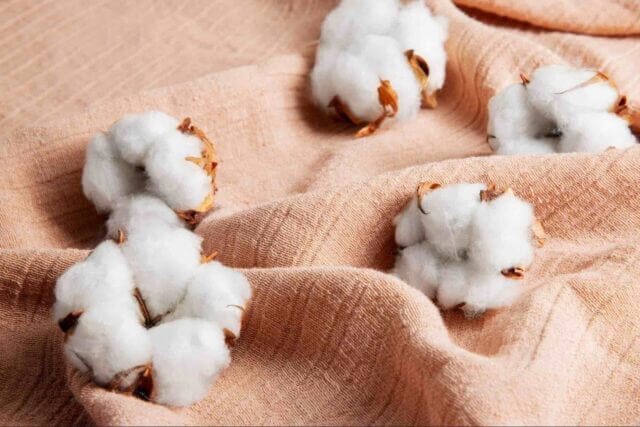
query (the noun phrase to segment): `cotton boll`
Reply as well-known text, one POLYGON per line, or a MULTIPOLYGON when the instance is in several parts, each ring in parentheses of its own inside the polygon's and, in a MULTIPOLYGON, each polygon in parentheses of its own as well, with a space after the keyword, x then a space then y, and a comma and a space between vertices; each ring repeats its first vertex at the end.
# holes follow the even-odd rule
POLYGON ((110 140, 104 133, 98 133, 92 139, 87 147, 86 158, 82 176, 82 187, 85 195, 96 207, 99 212, 109 212, 117 200, 131 193, 139 191, 144 185, 144 175, 138 171, 134 166, 127 163, 122 159, 110 140))
POLYGON ((422 197, 421 204, 423 214, 421 218, 426 238, 440 255, 448 259, 464 259, 466 255, 466 249, 469 245, 470 241, 469 225, 475 212, 481 203, 479 196, 480 191, 487 187, 483 184, 468 184, 464 183, 446 186, 436 189, 422 197))
POLYGON ((446 58, 446 52, 444 48, 444 44, 447 38, 448 26, 448 21, 446 17, 434 17, 423 1, 417 0, 406 5, 401 8, 391 34, 398 42, 402 51, 413 50, 427 62, 429 70, 427 92, 431 94, 443 87, 445 78, 446 58))
POLYGON ((389 32, 398 14, 399 2, 395 0, 343 0, 338 6, 327 15, 322 25, 320 43, 329 44, 339 47, 345 47, 355 38, 366 35, 375 34, 381 35, 389 32))
POLYGON ((55 302, 53 308, 53 317, 55 322, 59 322, 72 312, 84 312, 93 307, 105 305, 121 305, 122 309, 135 312, 137 309, 132 297, 134 286, 132 275, 126 260, 118 246, 113 241, 105 241, 99 245, 85 260, 72 266, 58 278, 54 292, 55 296, 55 302))
POLYGON ((395 226, 395 240, 398 246, 404 248, 419 242, 425 238, 423 225, 421 219, 421 213, 418 207, 418 202, 416 197, 412 197, 410 201, 400 213, 394 218, 393 222, 395 226))
POLYGON ((175 130, 179 124, 177 120, 163 112, 155 111, 149 111, 139 114, 127 115, 122 118, 113 124, 109 130, 110 135, 121 155, 129 163, 135 165, 142 166, 147 152, 157 139, 162 135, 172 130, 175 130))
POLYGON ((470 225, 469 242, 469 258, 478 269, 497 272, 507 269, 516 267, 527 268, 533 260, 532 227, 534 220, 533 206, 511 194, 506 193, 489 202, 483 202, 477 207, 470 225))
POLYGON ((230 364, 230 355, 222 332, 216 324, 205 320, 185 318, 166 323, 153 327, 149 332, 153 346, 153 379, 154 383, 153 400, 159 403, 174 406, 184 406, 189 405, 205 397, 212 383, 220 372, 230 364))
POLYGON ((251 296, 251 288, 244 274, 227 267, 218 262, 214 261, 199 266, 189 284, 184 298, 178 305, 172 314, 166 318, 167 321, 187 317, 195 317, 213 321, 234 337, 240 336, 241 321, 247 302, 251 296))
POLYGON ((185 229, 172 227, 158 222, 149 222, 130 231, 121 247, 133 274, 136 285, 144 299, 152 319, 162 316, 173 309, 183 297, 188 283, 197 267, 200 265, 201 237, 185 229))
MULTIPOLYGON (((137 313, 133 312, 118 304, 104 304, 94 307, 82 314, 72 333, 68 335, 65 344, 65 351, 71 363, 82 371, 90 370, 96 383, 105 386, 109 385, 117 374, 142 365, 148 364, 151 360, 151 342, 147 331, 140 323, 137 313)), ((122 388, 131 384, 117 384, 122 388)))
POLYGON ((504 307, 512 304, 521 296, 524 291, 524 286, 521 281, 507 278, 498 273, 479 270, 475 270, 469 274, 469 289, 464 301, 466 305, 462 308, 467 317, 475 317, 481 314, 486 310, 504 307))
POLYGON ((124 197, 117 202, 107 222, 108 237, 117 239, 119 230, 125 233, 125 237, 133 230, 151 221, 157 221, 168 226, 182 228, 184 224, 177 214, 160 199, 152 195, 144 193, 124 197))
POLYGON ((636 139, 630 130, 627 122, 621 118, 613 114, 604 112, 589 112, 580 114, 573 115, 567 126, 563 130, 563 136, 560 143, 559 148, 561 152, 590 152, 594 153, 601 152, 610 147, 619 148, 627 148, 636 144, 636 139))
POLYGON ((594 70, 574 68, 563 65, 548 65, 537 69, 533 74, 531 80, 526 86, 530 101, 541 113, 552 119, 557 115, 559 110, 569 108, 604 111, 612 109, 618 97, 618 91, 609 81, 599 81, 598 72, 594 70))
POLYGON ((438 285, 438 276, 440 265, 441 264, 436 254, 427 242, 421 242, 408 247, 401 250, 396 259, 395 265, 391 273, 413 287, 421 291, 430 298, 434 297, 436 289, 438 285))
POLYGON ((498 154, 544 154, 556 152, 557 139, 544 136, 555 132, 556 124, 539 113, 528 101, 528 92, 522 84, 512 84, 491 98, 489 102, 488 141, 494 151, 498 154))
POLYGON ((211 177, 199 166, 186 158, 201 158, 203 148, 199 139, 195 136, 186 134, 178 130, 173 130, 166 133, 151 146, 145 161, 146 171, 149 178, 148 190, 162 198, 172 208, 178 210, 196 210, 212 192, 212 186, 211 177))

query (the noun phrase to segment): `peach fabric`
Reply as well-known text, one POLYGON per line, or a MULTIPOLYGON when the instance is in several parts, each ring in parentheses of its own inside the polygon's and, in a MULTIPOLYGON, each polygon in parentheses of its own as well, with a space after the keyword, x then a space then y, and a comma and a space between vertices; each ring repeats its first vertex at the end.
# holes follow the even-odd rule
POLYGON ((486 141, 486 102, 495 92, 542 63, 561 62, 597 67, 608 73, 631 99, 640 100, 640 39, 564 33, 526 24, 597 34, 636 34, 640 13, 634 2, 589 0, 577 13, 564 2, 517 2, 505 13, 505 2, 479 0, 463 10, 445 0, 430 1, 435 11, 450 17, 448 77, 437 110, 421 112, 415 121, 384 128, 368 139, 353 139, 354 128, 323 116, 309 103, 307 76, 322 17, 334 3, 314 1, 91 2, 18 0, 0 3, 0 232, 0 424, 637 424, 640 420, 640 282, 640 147, 597 155, 571 154, 542 157, 492 157, 486 141), (232 362, 204 401, 187 408, 171 409, 102 390, 67 366, 61 352, 62 336, 49 318, 55 277, 83 257, 102 237, 104 221, 82 195, 79 181, 88 137, 126 113, 153 108, 192 118, 218 143, 221 160, 219 206, 199 227, 207 249, 220 250, 222 261, 247 272, 255 292, 232 362), (394 257, 392 217, 403 207, 420 179, 444 182, 479 181, 508 185, 533 204, 550 237, 525 278, 532 290, 518 304, 469 322, 456 312, 442 313, 424 296, 386 273, 394 257))

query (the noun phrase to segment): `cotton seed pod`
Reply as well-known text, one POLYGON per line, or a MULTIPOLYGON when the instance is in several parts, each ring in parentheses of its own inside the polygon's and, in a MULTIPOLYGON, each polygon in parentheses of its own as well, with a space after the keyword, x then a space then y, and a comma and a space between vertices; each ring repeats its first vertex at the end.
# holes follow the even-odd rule
POLYGON ((600 152, 610 148, 625 148, 637 143, 632 133, 635 121, 625 107, 627 103, 626 97, 620 94, 616 84, 605 74, 597 70, 578 69, 560 65, 549 65, 537 69, 530 78, 521 74, 522 83, 509 86, 490 100, 489 107, 488 142, 497 154, 546 154, 556 152, 600 152))
POLYGON ((415 116, 420 107, 433 108, 437 104, 436 93, 444 83, 446 56, 444 46, 447 30, 446 19, 432 16, 428 8, 420 0, 404 5, 395 0, 382 0, 374 2, 358 0, 344 0, 325 19, 313 69, 311 73, 311 87, 314 100, 327 113, 334 114, 356 125, 365 125, 356 134, 356 138, 373 134, 387 119, 405 120, 415 116))
POLYGON ((534 246, 541 246, 545 238, 541 223, 535 219, 532 206, 516 197, 512 189, 498 189, 495 185, 473 184, 455 184, 441 187, 437 183, 427 182, 419 185, 415 197, 421 208, 412 200, 396 220, 396 237, 409 244, 400 250, 392 273, 431 298, 435 298, 443 309, 461 307, 467 316, 476 316, 488 309, 502 307, 513 303, 524 290, 522 280, 533 259, 534 246))

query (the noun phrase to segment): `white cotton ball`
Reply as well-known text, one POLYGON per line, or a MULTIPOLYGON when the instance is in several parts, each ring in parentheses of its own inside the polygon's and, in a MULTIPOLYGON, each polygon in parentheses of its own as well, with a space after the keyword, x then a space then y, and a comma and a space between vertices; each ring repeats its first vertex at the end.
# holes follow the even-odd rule
POLYGON ((481 203, 477 207, 471 222, 469 237, 469 258, 478 269, 497 272, 507 269, 516 267, 527 268, 533 260, 534 250, 531 231, 534 220, 533 206, 511 194, 506 193, 491 201, 481 203))
POLYGON ((587 112, 573 115, 564 129, 559 148, 561 152, 589 152, 596 153, 601 152, 610 147, 619 148, 626 148, 636 144, 636 138, 630 130, 627 122, 623 119, 614 114, 603 112, 587 112))
POLYGON ((329 44, 339 47, 345 47, 355 38, 366 35, 375 34, 381 35, 389 32, 397 16, 399 5, 398 0, 344 0, 327 15, 322 25, 320 43, 329 44))
POLYGON ((596 70, 574 68, 563 65, 549 65, 538 68, 532 75, 530 81, 526 86, 530 101, 541 113, 554 120, 560 110, 574 109, 606 111, 613 107, 618 97, 618 91, 608 82, 599 82, 589 83, 597 74, 596 70))
POLYGON ((84 194, 96 207, 99 212, 108 212, 119 199, 131 193, 139 191, 144 185, 144 175, 133 166, 123 160, 107 136, 102 133, 98 133, 92 139, 87 147, 85 163, 82 176, 82 185, 84 194))
POLYGON ((528 92, 522 84, 513 84, 504 89, 489 100, 488 142, 497 154, 546 154, 555 152, 558 139, 544 136, 557 132, 555 123, 538 112, 528 101, 528 92))
POLYGON ((401 250, 396 259, 395 265, 391 273, 413 287, 421 291, 432 299, 438 285, 438 276, 441 263, 436 254, 427 242, 421 242, 405 248, 401 250))
POLYGON ((334 74, 336 71, 336 62, 340 51, 332 46, 322 44, 317 48, 315 63, 310 75, 312 97, 317 105, 328 115, 331 109, 329 106, 336 93, 334 82, 334 74))
POLYGON ((177 128, 179 124, 178 120, 160 111, 150 111, 139 114, 126 115, 116 122, 109 128, 109 133, 120 154, 125 160, 131 164, 139 166, 143 165, 144 158, 149 149, 160 136, 168 132, 177 128))
POLYGON ((469 225, 475 212, 480 204, 480 191, 487 187, 483 184, 468 184, 464 183, 451 185, 435 189, 422 197, 421 206, 424 213, 421 217, 425 232, 426 239, 430 242, 438 253, 445 258, 452 259, 466 259, 466 250, 470 242, 469 225))
POLYGON ((521 280, 508 279, 499 273, 480 270, 471 270, 469 273, 469 287, 468 292, 465 298, 463 310, 468 317, 474 317, 489 309, 501 308, 512 304, 521 296, 524 291, 524 285, 521 280))
POLYGON ((189 157, 198 158, 202 155, 202 145, 200 139, 195 136, 186 134, 178 130, 173 130, 166 133, 152 145, 145 160, 146 172, 149 178, 148 190, 162 198, 172 208, 178 210, 190 210, 198 208, 212 191, 211 178, 201 167, 186 159, 189 157))
POLYGON ((421 219, 421 213, 418 207, 418 202, 416 197, 414 195, 402 211, 394 218, 393 223, 395 226, 395 240, 398 246, 403 248, 414 244, 424 239, 424 228, 421 219))
POLYGON ((53 318, 56 323, 72 312, 83 312, 91 308, 98 306, 116 304, 123 306, 122 308, 131 311, 136 311, 136 307, 132 297, 134 286, 132 274, 125 258, 119 247, 113 241, 104 241, 84 260, 72 266, 58 278, 54 292, 55 296, 55 302, 53 308, 53 318))
POLYGON ((151 328, 149 332, 153 346, 153 377, 154 385, 153 400, 159 403, 174 406, 184 406, 189 405, 205 397, 212 383, 220 372, 230 364, 230 356, 223 333, 216 324, 205 320, 185 318, 162 324, 151 328))
MULTIPOLYGON (((375 93, 375 102, 379 105, 378 100, 377 89, 380 84, 380 80, 388 80, 397 94, 398 100, 398 111, 396 118, 400 121, 415 116, 420 108, 421 101, 420 96, 420 86, 405 56, 394 39, 384 36, 371 35, 356 39, 348 49, 351 54, 355 55, 363 61, 368 69, 379 78, 373 89, 375 93)), ((339 89, 338 95, 349 104, 355 114, 369 122, 373 121, 380 113, 381 106, 379 106, 377 116, 360 116, 351 104, 351 96, 343 96, 339 89)), ((357 90, 359 75, 351 75, 351 85, 357 90)))
POLYGON ((448 26, 448 21, 446 17, 434 17, 424 2, 420 0, 416 0, 402 7, 398 13, 398 17, 390 34, 397 40, 402 51, 413 50, 427 62, 429 69, 429 76, 427 90, 430 94, 443 87, 445 78, 446 60, 447 59, 444 44, 447 38, 448 26))
POLYGON ((145 193, 141 193, 128 196, 121 199, 116 203, 107 221, 107 234, 110 238, 117 239, 119 230, 125 233, 125 239, 129 232, 150 221, 158 221, 169 226, 183 228, 184 223, 173 210, 169 207, 160 199, 152 195, 145 193))
POLYGON ((246 305, 251 295, 251 288, 244 274, 227 267, 215 261, 200 265, 188 285, 184 298, 166 319, 168 321, 179 318, 188 317, 195 317, 213 321, 222 328, 226 329, 236 337, 240 336, 241 321, 246 305))
MULTIPOLYGON (((69 333, 65 342, 65 351, 71 363, 81 371, 91 371, 94 379, 99 385, 108 386, 113 380, 115 375, 124 371, 147 364, 151 361, 151 343, 148 332, 141 324, 137 313, 130 311, 128 307, 115 303, 105 303, 88 310, 81 315, 75 328, 69 333)), ((118 384, 125 387, 130 384, 118 384)))
POLYGON ((438 305, 444 309, 451 309, 459 304, 464 303, 469 289, 469 280, 470 270, 469 263, 465 261, 455 261, 453 262, 448 262, 442 265, 439 271, 437 293, 437 299, 438 305))
POLYGON ((136 285, 145 301, 152 318, 164 315, 173 309, 183 297, 188 283, 196 269, 200 265, 201 247, 201 237, 185 229, 173 227, 157 222, 149 222, 145 224, 140 224, 127 235, 124 243, 121 247, 133 274, 136 285))

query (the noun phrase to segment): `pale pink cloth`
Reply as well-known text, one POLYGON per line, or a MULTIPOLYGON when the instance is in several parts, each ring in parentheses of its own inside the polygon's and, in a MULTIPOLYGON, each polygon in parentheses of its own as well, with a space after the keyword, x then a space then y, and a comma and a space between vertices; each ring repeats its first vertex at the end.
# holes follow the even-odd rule
POLYGON ((638 38, 591 36, 550 31, 563 29, 593 34, 636 34, 640 17, 639 3, 590 0, 576 11, 571 2, 465 1, 465 12, 445 0, 430 1, 436 12, 450 17, 448 77, 437 110, 421 112, 416 120, 381 130, 367 139, 353 139, 354 128, 323 116, 309 103, 307 75, 321 20, 334 3, 316 1, 120 2, 42 1, 33 4, 21 0, 0 4, 0 175, 0 424, 427 424, 636 424, 640 419, 639 263, 640 253, 640 148, 594 155, 572 154, 543 157, 492 157, 486 141, 486 102, 493 93, 543 63, 562 62, 597 67, 608 73, 631 99, 640 100, 638 38), (207 250, 220 250, 222 262, 246 270, 255 292, 232 362, 203 402, 176 411, 103 390, 67 366, 61 353, 61 334, 49 320, 54 279, 100 240, 104 222, 81 193, 80 176, 87 138, 126 113, 153 108, 192 118, 217 142, 220 155, 219 208, 199 226, 207 250), (516 305, 469 322, 456 312, 442 313, 423 295, 383 272, 393 264, 393 219, 421 179, 442 182, 479 181, 507 185, 533 204, 550 237, 525 279, 535 289, 516 305))

